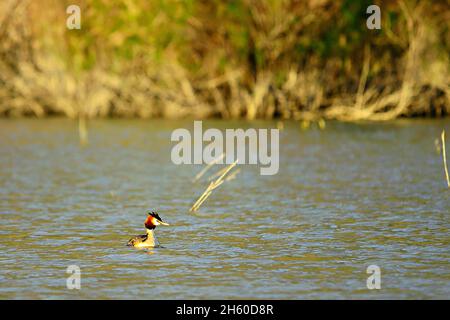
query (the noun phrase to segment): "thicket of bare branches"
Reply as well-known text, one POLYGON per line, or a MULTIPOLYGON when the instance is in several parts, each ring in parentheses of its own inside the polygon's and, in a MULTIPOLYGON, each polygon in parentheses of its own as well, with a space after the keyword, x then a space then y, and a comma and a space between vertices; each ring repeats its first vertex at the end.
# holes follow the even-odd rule
POLYGON ((365 6, 353 7, 345 0, 275 1, 244 0, 235 2, 236 8, 225 2, 208 1, 196 3, 193 8, 183 7, 177 1, 168 1, 168 8, 158 8, 146 2, 134 2, 134 7, 117 1, 101 2, 104 7, 94 6, 93 0, 82 1, 82 31, 67 30, 65 26, 65 2, 43 0, 38 3, 27 0, 5 0, 0 3, 0 116, 30 115, 34 116, 63 115, 70 117, 177 117, 270 118, 277 117, 291 119, 387 120, 405 116, 442 116, 450 113, 449 10, 447 1, 379 1, 383 16, 381 32, 365 28, 365 6))

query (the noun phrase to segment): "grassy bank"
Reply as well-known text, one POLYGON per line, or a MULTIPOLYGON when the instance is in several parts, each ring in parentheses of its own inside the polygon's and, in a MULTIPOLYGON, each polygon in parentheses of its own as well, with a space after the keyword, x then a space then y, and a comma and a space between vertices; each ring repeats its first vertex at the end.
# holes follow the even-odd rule
POLYGON ((372 1, 326 0, 295 1, 267 0, 204 1, 80 0, 82 30, 67 30, 66 25, 66 9, 73 1, 42 0, 38 1, 5 0, 0 3, 0 116, 33 116, 64 115, 72 118, 83 117, 182 117, 265 118, 362 120, 386 120, 402 117, 425 116, 442 116, 450 114, 450 38, 448 1, 372 1), (366 8, 374 2, 382 8, 382 30, 368 30, 366 26, 366 8))

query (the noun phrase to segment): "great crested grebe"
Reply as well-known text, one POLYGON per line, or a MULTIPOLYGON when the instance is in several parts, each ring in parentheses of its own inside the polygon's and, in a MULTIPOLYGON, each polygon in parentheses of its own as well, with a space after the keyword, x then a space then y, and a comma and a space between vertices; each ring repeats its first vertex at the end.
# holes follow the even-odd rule
POLYGON ((163 225, 168 226, 169 224, 165 222, 164 223, 157 213, 152 211, 148 211, 148 216, 145 221, 144 225, 146 229, 147 233, 144 235, 139 235, 130 239, 127 244, 127 246, 132 246, 138 248, 159 247, 160 245, 154 233, 154 230, 157 225, 163 225))

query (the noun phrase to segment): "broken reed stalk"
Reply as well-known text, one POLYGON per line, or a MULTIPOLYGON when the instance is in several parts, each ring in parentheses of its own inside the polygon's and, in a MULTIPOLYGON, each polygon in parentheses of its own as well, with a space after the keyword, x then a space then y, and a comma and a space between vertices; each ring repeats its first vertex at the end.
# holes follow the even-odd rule
POLYGON ((210 176, 209 176, 207 180, 210 181, 211 181, 216 178, 223 174, 227 169, 227 167, 225 167, 223 168, 210 176))
POLYGON ((359 108, 363 108, 364 100, 364 92, 366 88, 367 79, 370 69, 370 46, 366 45, 364 51, 364 61, 359 82, 358 89, 356 95, 356 107, 359 108))
POLYGON ((447 184, 450 189, 450 182, 448 170, 446 158, 445 140, 445 130, 443 130, 441 135, 442 145, 442 150, 444 167, 446 178, 447 184))
POLYGON ((215 158, 212 162, 208 163, 206 167, 201 170, 194 178, 192 182, 195 182, 199 180, 212 166, 221 160, 222 160, 225 155, 223 152, 219 157, 215 158))
POLYGON ((86 123, 86 121, 84 117, 79 117, 78 126, 79 137, 80 141, 80 145, 85 146, 88 142, 88 133, 86 123))
POLYGON ((231 173, 230 174, 227 178, 226 176, 225 182, 230 181, 236 178, 236 176, 240 171, 240 169, 237 169, 235 170, 231 173))
POLYGON ((237 163, 238 161, 237 159, 235 162, 229 165, 219 178, 218 178, 214 181, 212 181, 203 193, 197 200, 190 209, 191 212, 194 212, 198 210, 205 200, 209 197, 213 190, 217 188, 224 182, 224 178, 237 163))

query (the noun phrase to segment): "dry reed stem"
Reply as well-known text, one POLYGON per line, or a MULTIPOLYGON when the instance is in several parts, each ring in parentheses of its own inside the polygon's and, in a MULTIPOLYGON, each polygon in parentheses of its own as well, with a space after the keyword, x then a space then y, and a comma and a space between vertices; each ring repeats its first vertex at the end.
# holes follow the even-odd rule
POLYGON ((225 167, 221 169, 215 173, 210 176, 209 176, 207 180, 210 181, 211 181, 221 175, 227 170, 227 167, 225 167))
POLYGON ((441 144, 438 138, 437 137, 434 141, 435 149, 437 154, 441 154, 441 144))
POLYGON ((80 141, 80 145, 83 146, 87 145, 88 141, 88 132, 86 124, 86 121, 84 117, 79 117, 78 126, 79 137, 80 141))
POLYGON ((212 166, 224 158, 225 154, 223 152, 221 155, 216 158, 211 162, 207 164, 207 166, 200 171, 194 178, 192 182, 195 182, 199 180, 212 166))
POLYGON ((240 172, 240 169, 237 169, 235 170, 231 173, 230 174, 227 178, 226 176, 225 182, 230 181, 235 179, 237 174, 240 172))
POLYGON ((213 190, 217 188, 224 182, 224 178, 231 169, 237 164, 238 160, 237 159, 234 163, 230 164, 222 174, 216 180, 211 182, 203 193, 192 206, 190 209, 191 212, 194 212, 198 210, 205 200, 209 197, 213 190))
POLYGON ((363 67, 361 73, 360 79, 356 96, 356 107, 361 109, 362 107, 363 109, 364 99, 364 94, 366 87, 367 80, 368 74, 370 70, 370 46, 366 44, 364 52, 364 62, 363 67))
POLYGON ((447 185, 450 189, 450 182, 448 170, 446 158, 445 140, 445 130, 443 130, 441 135, 442 145, 442 149, 444 168, 446 177, 447 185))

